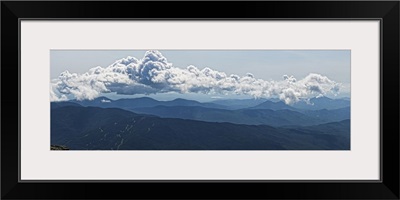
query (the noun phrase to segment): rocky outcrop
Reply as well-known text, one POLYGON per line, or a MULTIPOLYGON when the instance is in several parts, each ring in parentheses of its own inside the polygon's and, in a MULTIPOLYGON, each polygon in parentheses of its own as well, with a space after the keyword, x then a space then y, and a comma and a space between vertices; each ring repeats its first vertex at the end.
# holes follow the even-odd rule
POLYGON ((69 150, 69 148, 65 146, 59 145, 51 145, 51 150, 69 150))

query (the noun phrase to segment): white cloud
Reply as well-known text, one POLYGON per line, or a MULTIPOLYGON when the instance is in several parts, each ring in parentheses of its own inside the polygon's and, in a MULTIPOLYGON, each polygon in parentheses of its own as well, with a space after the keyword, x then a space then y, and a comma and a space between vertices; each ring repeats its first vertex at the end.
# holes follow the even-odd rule
POLYGON ((79 100, 88 99, 93 99, 99 96, 103 93, 115 92, 118 94, 150 94, 171 92, 186 93, 201 93, 213 95, 234 94, 241 94, 250 95, 256 98, 267 97, 278 97, 286 103, 289 104, 327 93, 338 93, 341 85, 320 74, 310 74, 302 79, 298 80, 292 76, 283 75, 283 80, 277 81, 269 81, 257 79, 255 75, 248 73, 243 77, 233 74, 228 75, 224 72, 217 71, 210 68, 199 69, 191 65, 184 69, 175 67, 158 51, 147 51, 142 59, 137 59, 133 57, 128 57, 117 61, 111 65, 104 68, 99 66, 92 68, 87 72, 83 74, 71 73, 67 71, 61 73, 59 77, 51 81, 51 89, 50 93, 52 101, 65 100, 68 96, 72 96, 79 100))
POLYGON ((110 100, 103 99, 102 98, 101 103, 110 103, 112 101, 110 100))

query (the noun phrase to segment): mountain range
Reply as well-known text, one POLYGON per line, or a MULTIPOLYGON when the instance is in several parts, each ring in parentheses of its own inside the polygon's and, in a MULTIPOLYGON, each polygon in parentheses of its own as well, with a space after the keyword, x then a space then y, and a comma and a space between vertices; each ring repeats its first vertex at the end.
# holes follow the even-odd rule
POLYGON ((324 97, 311 99, 308 105, 299 104, 288 105, 276 99, 262 99, 220 100, 205 103, 186 99, 177 99, 170 101, 160 101, 145 97, 141 98, 112 100, 105 97, 100 97, 93 100, 56 102, 51 102, 51 144, 64 146, 72 150, 210 150, 346 150, 350 149, 350 101, 342 99, 331 99, 324 97))
POLYGON ((228 110, 199 107, 175 106, 157 106, 155 107, 133 108, 132 111, 138 113, 145 114, 149 114, 161 117, 170 118, 190 119, 195 120, 211 122, 228 122, 237 124, 258 125, 282 126, 295 125, 314 125, 348 119, 350 119, 350 107, 332 110, 315 110, 301 112, 285 109, 281 110, 261 109, 250 109, 228 110))
POLYGON ((166 106, 198 106, 210 108, 214 108, 227 109, 227 106, 211 103, 201 103, 197 101, 178 98, 170 101, 160 101, 147 97, 134 98, 128 99, 124 99, 112 100, 106 97, 99 97, 92 100, 85 100, 81 101, 75 100, 69 101, 79 104, 83 106, 91 106, 96 107, 109 108, 113 107, 115 108, 130 109, 139 107, 143 107, 166 106))
POLYGON ((85 106, 90 106, 106 108, 115 107, 115 108, 130 109, 140 107, 170 106, 196 106, 209 108, 226 109, 230 110, 245 109, 263 109, 280 110, 285 109, 299 111, 306 110, 337 109, 346 107, 350 107, 350 100, 342 98, 343 99, 333 99, 326 97, 312 98, 308 101, 300 101, 292 105, 288 105, 277 99, 235 99, 217 100, 210 102, 201 102, 179 98, 169 101, 160 101, 148 97, 132 98, 113 100, 106 97, 99 97, 92 100, 85 100, 81 101, 75 100, 67 101, 69 102, 76 103, 85 106))
POLYGON ((341 150, 350 148, 349 135, 348 129, 341 127, 349 127, 350 119, 334 123, 324 124, 315 127, 279 128, 263 125, 243 125, 228 123, 205 122, 192 120, 165 118, 139 114, 116 108, 106 108, 75 106, 65 106, 52 109, 51 115, 51 144, 66 146, 71 149, 86 150, 289 150, 327 150, 332 149, 341 150), (336 131, 329 131, 332 127, 336 131))

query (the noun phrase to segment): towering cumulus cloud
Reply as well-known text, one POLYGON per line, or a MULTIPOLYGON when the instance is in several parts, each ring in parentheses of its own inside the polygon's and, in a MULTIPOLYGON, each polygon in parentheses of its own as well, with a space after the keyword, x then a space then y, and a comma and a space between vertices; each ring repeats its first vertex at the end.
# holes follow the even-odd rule
POLYGON ((286 103, 291 104, 300 100, 306 99, 320 95, 324 95, 329 92, 335 94, 339 92, 340 84, 335 82, 324 76, 312 73, 300 80, 297 80, 292 76, 283 75, 283 80, 277 81, 268 81, 256 78, 253 74, 249 73, 244 76, 240 76, 233 74, 228 75, 225 73, 208 68, 200 69, 194 66, 189 66, 184 69, 175 67, 158 51, 147 51, 142 59, 138 59, 133 57, 128 57, 117 61, 111 65, 104 68, 99 66, 92 68, 83 74, 70 73, 68 70, 60 74, 59 77, 51 81, 50 92, 52 102, 53 101, 65 100, 71 96, 79 100, 89 99, 93 99, 104 93, 116 92, 118 94, 148 94, 172 92, 183 93, 226 94, 241 94, 250 95, 256 98, 265 97, 278 97, 286 103))

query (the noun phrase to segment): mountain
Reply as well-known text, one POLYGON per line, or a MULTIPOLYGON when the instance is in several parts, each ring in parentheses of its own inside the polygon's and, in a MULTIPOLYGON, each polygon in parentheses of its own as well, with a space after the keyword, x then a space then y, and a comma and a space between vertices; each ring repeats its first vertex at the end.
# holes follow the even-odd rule
POLYGON ((317 110, 304 110, 300 112, 310 117, 322 120, 323 121, 330 122, 339 121, 343 120, 350 119, 350 107, 346 107, 342 108, 329 110, 325 109, 317 110))
POLYGON ((337 121, 339 122, 334 122, 318 125, 311 126, 305 127, 300 127, 297 129, 301 130, 318 132, 323 133, 335 133, 342 136, 350 138, 350 119, 346 119, 348 120, 337 121))
POLYGON ((267 99, 260 98, 262 99, 223 99, 217 100, 210 102, 212 103, 220 105, 223 105, 229 108, 230 109, 241 109, 246 108, 253 107, 267 101, 267 99))
POLYGON ((197 101, 179 98, 171 101, 160 101, 147 97, 112 100, 106 97, 99 97, 92 100, 82 100, 84 101, 72 100, 70 102, 79 104, 83 106, 89 106, 107 108, 112 108, 110 107, 127 109, 143 107, 168 106, 197 106, 201 107, 233 110, 246 108, 253 109, 262 109, 281 110, 286 109, 298 111, 303 110, 316 110, 327 109, 329 110, 342 108, 350 106, 350 102, 347 98, 337 99, 333 99, 326 97, 313 98, 309 100, 309 102, 300 101, 292 105, 288 105, 278 99, 236 99, 214 100, 216 101, 202 103, 197 101))
POLYGON ((306 110, 337 109, 351 106, 350 105, 350 101, 345 99, 331 99, 327 97, 313 98, 308 102, 301 101, 292 105, 288 105, 277 99, 242 99, 218 100, 211 102, 202 103, 197 101, 178 98, 171 101, 160 101, 147 97, 112 100, 106 97, 99 97, 92 100, 82 100, 84 101, 72 100, 70 102, 79 104, 83 106, 89 106, 105 108, 120 108, 129 110, 133 108, 164 106, 196 106, 208 108, 214 108, 232 110, 248 108, 249 109, 262 109, 281 110, 285 109, 297 111, 306 110))
POLYGON ((341 108, 348 107, 350 106, 350 102, 349 100, 341 99, 333 99, 326 97, 320 97, 318 98, 311 98, 309 102, 309 103, 302 101, 300 101, 292 105, 292 107, 299 109, 308 110, 313 110, 328 109, 328 110, 332 109, 336 109, 341 108))
POLYGON ((92 100, 81 100, 83 101, 74 100, 68 101, 70 102, 78 104, 84 106, 102 107, 109 107, 111 103, 114 101, 106 97, 99 97, 92 100))
MULTIPOLYGON (((190 119, 194 120, 210 122, 226 122, 238 124, 257 125, 284 126, 295 126, 299 125, 306 126, 350 119, 350 107, 329 110, 327 109, 316 110, 312 109, 302 109, 294 108, 280 101, 274 102, 264 99, 262 103, 249 108, 236 110, 226 109, 227 106, 220 105, 213 103, 201 103, 196 101, 183 99, 177 99, 170 101, 158 101, 147 97, 128 99, 111 100, 105 97, 100 97, 92 100, 61 102, 52 102, 52 108, 67 106, 69 105, 74 106, 91 106, 105 108, 120 108, 126 110, 144 114, 148 114, 166 118, 190 119)), ((260 101, 256 99, 246 100, 232 100, 231 106, 239 102, 246 103, 260 101)), ((318 98, 323 100, 325 98, 318 98)))
POLYGON ((230 110, 218 109, 199 107, 171 106, 172 107, 164 106, 157 106, 155 107, 135 108, 131 110, 137 113, 153 115, 166 118, 171 118, 188 119, 211 122, 226 122, 238 124, 259 125, 281 126, 294 125, 315 125, 330 121, 320 119, 316 117, 306 115, 298 112, 287 110, 277 110, 275 111, 267 109, 252 109, 230 110))
POLYGON ((52 109, 68 106, 73 106, 82 107, 81 105, 73 102, 65 101, 63 102, 51 102, 50 107, 51 105, 51 109, 52 109))
POLYGON ((218 109, 199 107, 171 106, 170 107, 164 106, 158 106, 154 107, 136 108, 130 110, 137 113, 148 114, 166 118, 173 118, 188 119, 211 122, 226 122, 238 124, 259 125, 281 126, 302 125, 300 126, 315 125, 325 123, 350 119, 350 107, 333 110, 307 110, 299 112, 291 110, 249 109, 232 110, 218 109))
POLYGON ((160 101, 158 101, 148 97, 140 97, 142 98, 126 99, 119 99, 114 101, 110 103, 110 107, 119 108, 128 108, 145 107, 150 107, 158 105, 160 105, 160 101))
MULTIPOLYGON (((311 135, 322 140, 319 141, 319 145, 323 145, 329 149, 334 149, 341 150, 337 149, 336 142, 346 141, 348 142, 342 143, 344 149, 350 149, 350 120, 342 120, 344 121, 334 122, 312 126, 302 127, 297 127, 287 128, 281 131, 287 131, 294 134, 311 135), (330 137, 333 135, 338 137, 330 137), (339 141, 336 140, 339 139, 339 141)), ((307 145, 308 141, 301 140, 297 141, 299 146, 307 145)), ((277 128, 280 129, 282 128, 277 128)))
POLYGON ((51 145, 66 146, 71 150, 195 150, 300 150, 326 150, 349 149, 350 145, 348 130, 341 130, 346 128, 339 125, 336 129, 334 124, 330 124, 326 130, 335 130, 322 132, 324 125, 319 125, 314 127, 282 128, 276 128, 264 125, 242 125, 227 123, 206 122, 180 119, 163 118, 147 115, 138 114, 121 109, 111 108, 65 106, 51 110, 51 145))
POLYGON ((275 102, 270 101, 266 101, 262 103, 257 105, 258 106, 251 107, 248 109, 262 109, 279 110, 287 109, 290 110, 296 110, 296 109, 288 105, 281 101, 275 102))
POLYGON ((196 106, 208 108, 218 108, 223 109, 227 108, 226 106, 222 105, 220 105, 212 103, 201 103, 197 101, 192 100, 188 100, 180 98, 178 98, 171 101, 165 101, 160 104, 162 106, 196 106))

